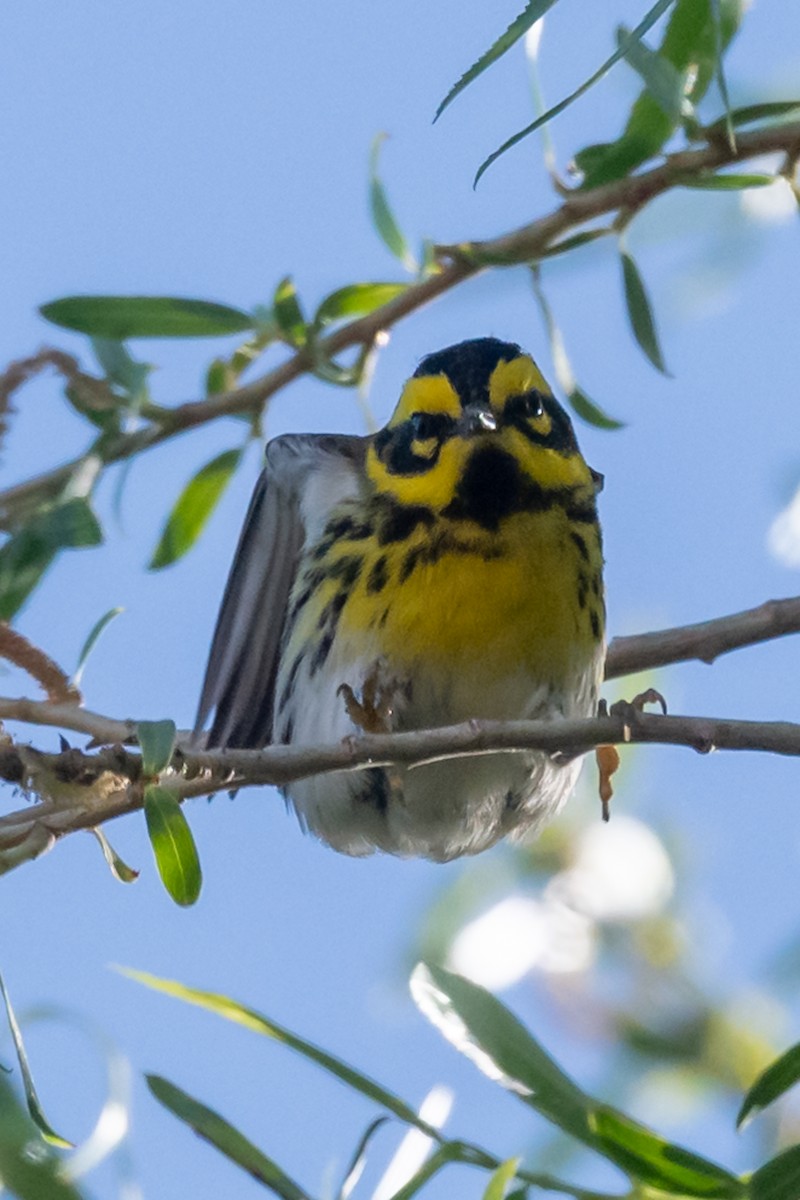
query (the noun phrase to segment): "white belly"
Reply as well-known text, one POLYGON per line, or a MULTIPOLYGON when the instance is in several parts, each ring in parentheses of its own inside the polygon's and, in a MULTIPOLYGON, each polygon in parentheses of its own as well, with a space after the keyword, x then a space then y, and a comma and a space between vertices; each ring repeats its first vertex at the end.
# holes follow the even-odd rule
MULTIPOLYGON (((529 833, 557 812, 572 790, 580 770, 580 759, 560 764, 539 752, 500 752, 412 767, 336 772, 291 783, 284 791, 302 825, 339 852, 361 856, 379 850, 402 856, 419 856, 441 861, 481 852, 505 836, 529 833)), ((424 668, 414 673, 410 696, 399 699, 392 725, 396 730, 425 728, 475 718, 508 718, 591 715, 595 710, 598 654, 565 703, 554 697, 551 690, 525 678, 504 679, 493 686, 484 673, 471 681, 461 670, 449 680, 425 680, 424 668)), ((375 655, 344 661, 333 652, 322 670, 309 679, 305 663, 297 674, 291 699, 276 719, 275 738, 299 745, 332 743, 361 732, 349 716, 338 688, 345 682, 359 696, 365 679, 377 660, 375 655)))

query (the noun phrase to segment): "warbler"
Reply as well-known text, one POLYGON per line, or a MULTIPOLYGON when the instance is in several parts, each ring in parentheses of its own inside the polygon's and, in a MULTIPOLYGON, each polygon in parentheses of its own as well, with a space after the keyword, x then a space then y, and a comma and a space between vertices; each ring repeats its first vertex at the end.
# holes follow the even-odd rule
MULTIPOLYGON (((367 730, 408 731, 483 718, 568 718, 594 715, 604 656, 604 607, 601 536, 595 501, 603 479, 581 457, 571 422, 533 360, 515 344, 488 337, 462 342, 425 357, 406 383, 388 425, 373 436, 287 435, 270 441, 240 539, 218 617, 199 708, 198 731, 214 711, 207 746, 250 747, 331 743, 367 730)), ((323 774, 291 783, 284 790, 302 825, 338 851, 361 856, 377 850, 441 861, 480 852, 507 835, 522 835, 556 812, 574 787, 581 761, 557 761, 543 752, 498 752, 407 767, 379 767, 323 774)))

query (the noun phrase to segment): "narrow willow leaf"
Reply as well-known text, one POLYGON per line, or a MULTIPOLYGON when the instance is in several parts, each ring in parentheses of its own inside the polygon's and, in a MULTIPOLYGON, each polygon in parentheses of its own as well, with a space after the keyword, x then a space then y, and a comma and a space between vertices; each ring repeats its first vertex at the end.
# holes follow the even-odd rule
POLYGON ((132 400, 139 401, 147 396, 147 377, 153 370, 152 365, 135 360, 128 350, 124 342, 104 337, 91 337, 91 343, 97 360, 109 381, 125 392, 132 400))
POLYGON ((419 1009, 453 1045, 489 1077, 514 1093, 566 1132, 584 1142, 592 1143, 594 1139, 589 1122, 593 1103, 566 1074, 524 1027, 491 993, 466 979, 431 964, 418 964, 411 977, 411 993, 419 1009))
POLYGON ((147 828, 160 877, 171 898, 180 906, 189 906, 195 903, 199 896, 202 884, 202 873, 194 840, 185 817, 178 802, 170 791, 155 785, 150 785, 145 789, 144 804, 147 828))
POLYGON ((714 39, 714 72, 724 111, 724 126, 728 144, 733 153, 736 149, 736 140, 734 128, 731 116, 731 107, 723 61, 725 47, 722 22, 721 0, 709 0, 714 39))
POLYGON ((387 135, 380 133, 373 139, 370 156, 370 186, 369 191, 370 209, 374 227, 384 244, 393 256, 399 260, 410 273, 417 274, 420 268, 395 218, 379 175, 378 168, 381 146, 387 135))
POLYGON ((572 251, 582 246, 608 236, 614 231, 608 227, 602 227, 578 233, 553 244, 540 254, 542 259, 552 257, 572 251))
POLYGON ((750 1195, 742 1181, 718 1165, 668 1141, 614 1109, 599 1105, 592 1116, 592 1126, 602 1152, 635 1179, 645 1185, 685 1197, 701 1197, 711 1200, 742 1200, 750 1195))
POLYGON ((314 317, 313 324, 317 331, 327 325, 340 320, 369 314, 407 290, 408 285, 403 283, 381 282, 361 282, 345 286, 328 295, 320 304, 314 317))
POLYGON ((610 430, 622 428, 624 424, 605 413, 600 406, 593 402, 577 384, 566 350, 561 331, 557 324, 551 307, 542 287, 538 268, 533 268, 531 272, 534 294, 540 309, 548 336, 550 350, 557 382, 573 410, 579 417, 595 427, 610 430))
POLYGON ((111 845, 100 827, 91 827, 88 832, 94 835, 100 846, 107 864, 114 878, 119 882, 127 884, 133 883, 138 879, 140 872, 128 866, 111 845))
POLYGON ((41 316, 58 326, 94 336, 121 341, 133 337, 201 337, 224 336, 253 328, 253 319, 250 314, 226 305, 196 299, 160 296, 114 296, 88 295, 64 297, 40 307, 41 316))
POLYGON ((12 1006, 4 980, 0 975, 0 995, 4 1004, 8 1023, 14 1045, 24 1089, 28 1111, 32 1120, 48 1144, 61 1148, 71 1148, 74 1144, 55 1131, 46 1118, 38 1097, 22 1036, 22 1032, 12 1006))
POLYGON ((626 55, 632 42, 641 38, 669 8, 676 0, 657 0, 642 20, 611 56, 586 80, 576 89, 561 101, 541 115, 533 122, 507 140, 483 161, 476 174, 473 185, 475 187, 486 171, 498 158, 519 142, 558 115, 584 94, 609 72, 611 68, 626 55))
POLYGON ((313 336, 310 344, 314 362, 313 373, 318 377, 337 386, 348 387, 357 387, 361 385, 373 355, 373 345, 367 344, 361 346, 352 365, 342 365, 325 353, 321 343, 313 336))
POLYGON ((307 324, 299 300, 295 285, 291 277, 287 276, 279 282, 274 293, 272 310, 275 322, 282 335, 292 345, 299 348, 306 344, 307 336, 307 324))
POLYGON ((511 1183, 515 1176, 521 1161, 519 1157, 509 1159, 502 1163, 492 1175, 483 1195, 483 1200, 505 1200, 511 1183))
POLYGON ((232 449, 222 453, 203 466, 183 489, 167 520, 149 565, 149 570, 158 570, 174 563, 189 551, 200 536, 240 463, 242 455, 242 449, 232 449))
POLYGON ((75 688, 79 686, 88 659, 98 640, 110 622, 124 611, 124 607, 113 607, 101 616, 93 626, 84 643, 79 655, 77 666, 71 681, 75 688))
POLYGON ((757 187, 770 186, 776 182, 776 177, 771 175, 755 174, 722 174, 718 175, 688 175, 682 179, 679 175, 675 181, 678 186, 703 190, 714 190, 719 191, 742 190, 757 187))
POLYGON ((610 416, 576 384, 566 395, 570 406, 577 416, 590 425, 603 430, 614 431, 625 427, 625 423, 610 416))
MULTIPOLYGON (((581 187, 588 189, 625 177, 659 152, 676 128, 676 119, 669 116, 646 89, 634 102, 621 136, 613 142, 587 147, 575 154, 575 163, 584 176, 581 187)), ((715 52, 709 0, 676 0, 658 50, 659 56, 668 62, 682 77, 694 80, 686 100, 693 106, 699 104, 713 77, 715 52)), ((731 40, 741 18, 741 0, 723 0, 723 31, 725 46, 731 40)))
POLYGON ((641 77, 647 90, 674 126, 684 109, 685 97, 684 93, 685 75, 677 70, 669 61, 660 54, 652 50, 641 40, 631 38, 630 33, 623 25, 617 29, 617 39, 618 45, 624 41, 628 48, 625 55, 625 60, 641 77))
POLYGON ((19 1200, 81 1200, 81 1192, 62 1178, 60 1161, 41 1141, 36 1127, 18 1103, 9 1084, 0 1075, 0 1177, 6 1190, 19 1200))
POLYGON ((461 77, 450 90, 440 104, 434 117, 434 123, 460 92, 464 89, 522 38, 535 23, 549 11, 556 0, 529 0, 521 14, 511 23, 507 29, 477 61, 461 77))
POLYGON ((663 357, 659 343, 651 305, 642 279, 634 260, 627 251, 622 250, 620 255, 622 268, 626 304, 631 327, 637 342, 653 365, 665 375, 669 375, 663 357))
POLYGON ((795 1145, 763 1165, 749 1178, 748 1200, 796 1200, 800 1193, 800 1146, 795 1145))
POLYGON ((369 1145, 377 1131, 388 1122, 389 1117, 383 1116, 377 1118, 370 1123, 359 1141, 345 1172, 343 1181, 338 1193, 337 1200, 347 1200, 362 1174, 366 1161, 366 1155, 369 1145))
POLYGON ((420 1119, 414 1109, 376 1082, 320 1048, 296 1035, 257 1011, 247 1007, 226 996, 187 987, 175 981, 165 980, 150 974, 126 968, 119 968, 122 974, 150 988, 205 1009, 255 1032, 278 1041, 313 1062, 348 1086, 389 1111, 405 1123, 415 1126, 428 1136, 439 1141, 439 1134, 433 1127, 420 1119))
MULTIPOLYGON (((733 109, 730 114, 730 120, 734 127, 790 115, 800 110, 800 100, 766 102, 733 109)), ((725 130, 728 118, 724 116, 708 126, 706 132, 710 134, 717 134, 725 130)))
POLYGON ((233 1162, 267 1187, 283 1200, 310 1200, 307 1195, 273 1160, 269 1158, 223 1117, 162 1077, 146 1073, 145 1078, 150 1091, 160 1103, 233 1162))
POLYGON ((176 735, 176 725, 171 719, 155 721, 140 721, 137 725, 137 735, 142 755, 142 769, 145 775, 157 775, 169 766, 174 748, 176 735))
POLYGON ((102 530, 86 498, 77 496, 62 503, 51 506, 39 511, 20 532, 8 539, 0 549, 0 620, 9 620, 23 605, 61 549, 90 547, 103 543, 102 530))
POLYGON ((761 1111, 800 1081, 800 1042, 788 1050, 765 1069, 746 1093, 736 1121, 737 1128, 741 1128, 752 1116, 761 1111))

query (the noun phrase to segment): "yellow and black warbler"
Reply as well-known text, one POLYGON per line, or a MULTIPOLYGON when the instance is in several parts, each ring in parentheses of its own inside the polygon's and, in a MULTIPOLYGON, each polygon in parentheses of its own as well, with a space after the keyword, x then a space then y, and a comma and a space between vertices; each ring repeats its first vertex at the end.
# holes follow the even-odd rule
MULTIPOLYGON (((594 714, 604 654, 602 552, 595 497, 603 478, 586 466, 570 422, 532 359, 515 344, 481 337, 426 356, 408 381, 388 425, 374 436, 290 435, 273 439, 246 518, 216 626, 198 716, 198 730, 214 710, 207 745, 260 748, 265 745, 329 743, 367 729, 414 730, 476 718, 575 717, 594 714)), ((285 791, 302 824, 337 850, 357 856, 380 850, 442 861, 484 850, 505 835, 529 832, 560 807, 575 783, 580 762, 557 763, 541 752, 499 752, 416 767, 334 772, 291 783, 285 791)))

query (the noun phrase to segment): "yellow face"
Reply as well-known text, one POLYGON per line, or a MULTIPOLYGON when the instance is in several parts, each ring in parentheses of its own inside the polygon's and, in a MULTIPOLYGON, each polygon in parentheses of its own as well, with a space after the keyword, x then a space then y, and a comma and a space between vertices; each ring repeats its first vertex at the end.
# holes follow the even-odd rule
POLYGON ((391 494, 400 504, 452 510, 453 515, 473 516, 485 501, 489 512, 501 515, 504 506, 509 512, 536 506, 548 493, 585 487, 596 491, 593 475, 580 454, 569 418, 555 398, 533 359, 512 344, 481 338, 429 356, 405 386, 388 426, 375 437, 367 458, 368 475, 378 492, 391 494))

